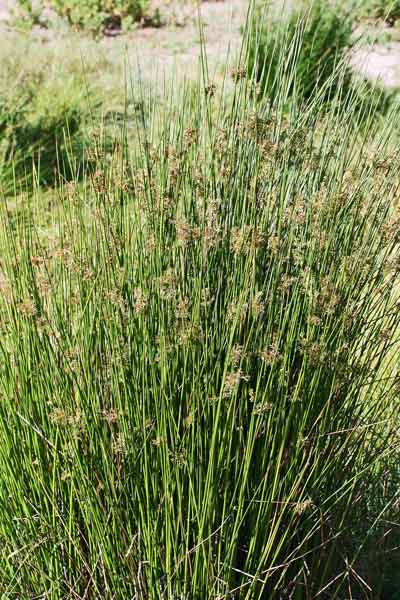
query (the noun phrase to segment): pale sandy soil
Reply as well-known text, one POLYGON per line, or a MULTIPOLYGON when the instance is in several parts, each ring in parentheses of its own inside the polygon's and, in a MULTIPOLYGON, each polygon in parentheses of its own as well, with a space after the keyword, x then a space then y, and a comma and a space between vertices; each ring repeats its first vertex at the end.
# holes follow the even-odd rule
MULTIPOLYGON (((184 6, 178 1, 168 2, 168 6, 162 7, 162 14, 166 16, 167 24, 160 28, 139 28, 126 35, 102 38, 98 43, 100 52, 104 50, 113 57, 128 53, 129 57, 136 62, 138 57, 144 72, 158 68, 162 70, 174 68, 181 74, 190 77, 194 75, 200 48, 197 10, 193 4, 184 6)), ((228 53, 233 56, 237 53, 241 43, 240 27, 245 22, 248 4, 247 0, 211 0, 200 5, 200 13, 211 71, 225 64, 228 53)), ((0 19, 3 24, 2 39, 10 32, 6 25, 6 20, 14 0, 0 0, 0 19)), ((49 44, 60 43, 60 36, 50 31, 37 32, 33 35, 37 35, 49 44)), ((82 39, 82 48, 85 48, 90 41, 82 39)), ((62 35, 64 43, 68 34, 62 35)), ((76 35, 73 42, 77 43, 76 35)))
MULTIPOLYGON (((150 28, 140 29, 126 36, 114 39, 106 38, 99 43, 114 52, 117 47, 117 53, 126 48, 129 56, 132 60, 139 59, 142 71, 147 72, 154 68, 168 71, 173 70, 179 77, 196 78, 198 61, 200 52, 200 40, 198 16, 197 10, 193 8, 183 11, 183 26, 168 25, 159 29, 150 28)), ((245 22, 248 4, 247 0, 225 0, 220 2, 213 1, 202 3, 200 10, 201 20, 205 40, 208 63, 211 79, 220 76, 224 69, 228 58, 232 63, 236 59, 241 46, 241 39, 240 28, 245 22)), ((177 19, 182 19, 178 12, 177 19)))
POLYGON ((351 62, 356 71, 360 73, 372 81, 380 83, 388 88, 396 88, 400 87, 400 42, 393 42, 387 45, 375 44, 371 45, 373 46, 361 48, 354 53, 351 62))
MULTIPOLYGON (((73 46, 76 53, 77 45, 81 47, 84 60, 86 52, 97 51, 105 55, 109 64, 117 66, 125 59, 130 66, 140 63, 142 75, 149 78, 156 74, 158 79, 162 80, 164 74, 168 76, 173 72, 176 77, 196 79, 200 49, 197 10, 192 4, 183 6, 181 0, 169 0, 168 7, 160 2, 162 12, 169 18, 167 25, 158 29, 152 28, 137 29, 127 35, 105 38, 97 42, 75 36, 69 40, 66 32, 61 36, 50 31, 43 31, 34 33, 49 45, 73 46)), ((211 0, 200 4, 200 14, 204 30, 209 68, 211 79, 220 79, 227 61, 235 61, 240 51, 241 42, 240 27, 245 23, 248 0, 211 0)), ((351 61, 354 68, 372 80, 380 80, 386 87, 400 87, 400 42, 393 42, 387 45, 377 44, 363 47, 353 53, 351 61)), ((0 20, 3 24, 0 40, 0 45, 11 33, 4 28, 9 11, 15 0, 0 0, 0 20)))
POLYGON ((8 16, 9 10, 9 6, 10 8, 9 1, 11 0, 0 0, 0 20, 6 20, 8 16))

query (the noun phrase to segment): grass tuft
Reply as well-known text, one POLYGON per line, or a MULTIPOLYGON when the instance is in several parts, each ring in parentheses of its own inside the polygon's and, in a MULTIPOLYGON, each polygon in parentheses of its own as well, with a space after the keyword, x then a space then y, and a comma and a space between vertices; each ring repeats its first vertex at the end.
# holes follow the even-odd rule
MULTIPOLYGON (((195 89, 184 85, 160 103, 145 91, 131 121, 122 123, 119 142, 110 149, 108 129, 100 120, 83 153, 93 166, 67 182, 61 169, 54 189, 44 196, 37 181, 32 193, 5 200, 0 225, 1 260, 0 283, 0 588, 5 597, 88 598, 295 599, 358 597, 388 598, 395 585, 388 564, 400 535, 394 519, 398 508, 398 401, 399 159, 393 148, 395 112, 381 128, 367 99, 368 125, 358 130, 359 104, 347 102, 326 107, 322 94, 303 104, 303 89, 294 86, 289 111, 287 78, 276 80, 272 95, 258 100, 242 66, 235 68, 233 96, 223 96, 207 79, 205 61, 195 89)), ((65 136, 74 158, 73 135, 65 136)))

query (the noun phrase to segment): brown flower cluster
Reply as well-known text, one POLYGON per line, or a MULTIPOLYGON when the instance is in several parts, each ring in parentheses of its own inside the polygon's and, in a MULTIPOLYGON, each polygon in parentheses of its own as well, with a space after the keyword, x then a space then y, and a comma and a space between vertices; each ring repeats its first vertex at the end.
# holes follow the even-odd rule
POLYGON ((265 236, 260 231, 258 227, 249 225, 246 225, 240 228, 233 227, 231 231, 230 242, 230 247, 232 252, 237 255, 246 254, 251 251, 261 248, 265 243, 265 236))

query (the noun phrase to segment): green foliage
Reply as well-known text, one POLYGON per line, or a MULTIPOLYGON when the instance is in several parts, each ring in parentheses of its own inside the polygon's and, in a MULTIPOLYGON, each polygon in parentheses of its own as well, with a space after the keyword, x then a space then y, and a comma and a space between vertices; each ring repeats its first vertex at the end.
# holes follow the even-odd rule
POLYGON ((348 51, 353 46, 352 31, 353 23, 350 15, 345 13, 342 6, 334 2, 317 1, 303 3, 285 19, 278 18, 268 11, 257 8, 257 19, 253 19, 253 27, 246 31, 248 46, 248 54, 247 69, 249 77, 257 79, 261 94, 273 100, 283 87, 286 91, 283 99, 286 103, 295 96, 297 102, 308 102, 318 95, 326 104, 337 103, 359 108, 366 115, 371 111, 379 110, 383 114, 388 110, 392 101, 392 96, 384 90, 358 77, 354 77, 348 64, 348 51))
MULTIPOLYGON (((324 94, 304 99, 304 89, 282 76, 269 99, 257 99, 242 67, 235 69, 232 95, 220 97, 204 74, 195 87, 184 85, 161 103, 141 88, 129 124, 119 110, 107 111, 105 119, 120 124, 120 139, 111 152, 107 126, 92 112, 94 132, 82 149, 74 140, 86 118, 76 79, 46 80, 43 67, 16 79, 14 88, 2 81, 1 132, 8 165, 15 173, 35 155, 29 148, 40 146, 50 161, 64 143, 66 160, 51 164, 53 189, 43 194, 34 175, 33 193, 3 198, 0 229, 0 589, 5 598, 142 598, 147 600, 225 598, 252 600, 369 598, 396 600, 398 585, 391 570, 400 541, 396 519, 399 498, 398 375, 399 196, 400 160, 392 145, 398 114, 379 119, 368 91, 354 102, 326 104, 324 94), (82 156, 93 168, 64 170, 63 164, 82 165, 82 156), (363 117, 364 128, 353 127, 363 117)), ((276 72, 283 73, 290 48, 282 49, 276 72)), ((346 69, 337 80, 346 81, 346 69)))
POLYGON ((22 94, 19 82, 15 85, 3 90, 0 105, 0 132, 1 138, 0 153, 0 186, 4 194, 12 194, 16 190, 31 190, 34 186, 35 181, 42 186, 54 185, 56 177, 62 176, 66 181, 76 177, 83 160, 83 149, 87 136, 86 132, 89 122, 89 112, 87 108, 87 99, 75 80, 65 81, 60 86, 48 81, 43 81, 42 76, 33 76, 29 79, 25 79, 22 94))
POLYGON ((116 123, 125 112, 127 120, 140 106, 139 99, 131 96, 125 100, 123 78, 119 69, 122 65, 109 61, 109 54, 90 38, 76 42, 78 35, 74 34, 50 44, 43 44, 38 36, 24 36, 15 33, 4 36, 0 54, 2 68, 0 74, 0 189, 7 195, 14 194, 15 190, 32 191, 34 180, 43 188, 55 185, 55 176, 68 180, 83 177, 83 170, 90 168, 90 161, 84 155, 84 149, 87 145, 93 128, 97 128, 100 109, 107 117, 104 124, 109 134, 109 150, 113 145, 114 131, 121 126, 116 123), (28 61, 27 56, 35 58, 28 61))
MULTIPOLYGON (((261 83, 264 92, 273 97, 279 90, 282 80, 286 78, 287 96, 293 95, 295 87, 297 97, 310 98, 322 87, 326 86, 326 96, 332 96, 339 83, 331 78, 341 64, 351 43, 352 23, 339 8, 318 0, 308 7, 303 4, 297 10, 291 11, 286 18, 276 18, 269 10, 265 13, 261 8, 257 9, 258 18, 253 21, 253 29, 250 33, 249 60, 248 68, 250 76, 255 72, 257 78, 261 83)), ((341 68, 340 75, 345 81, 345 87, 349 86, 350 72, 341 68)))
POLYGON ((363 17, 384 19, 390 23, 396 22, 395 21, 400 18, 400 0, 362 0, 362 2, 357 2, 355 7, 359 15, 363 17))
POLYGON ((22 14, 32 21, 39 23, 44 21, 49 18, 44 16, 44 7, 48 11, 63 18, 74 28, 90 31, 97 33, 109 28, 127 28, 134 23, 141 20, 145 16, 148 5, 148 0, 82 0, 52 0, 46 3, 41 0, 37 3, 34 3, 30 0, 18 0, 18 4, 22 10, 22 14))
POLYGON ((16 196, 14 209, 7 205, 0 223, 1 262, 0 331, 0 588, 6 595, 92 598, 228 598, 238 592, 244 600, 361 597, 380 586, 364 563, 380 534, 388 544, 397 541, 386 521, 396 500, 395 484, 381 487, 381 479, 399 445, 384 429, 383 423, 399 421, 389 410, 396 400, 396 353, 398 349, 397 262, 399 159, 389 148, 391 125, 379 135, 350 126, 355 116, 341 105, 328 113, 318 97, 304 109, 284 110, 285 86, 276 90, 274 104, 257 103, 245 79, 237 77, 233 97, 218 102, 207 81, 190 90, 183 88, 178 102, 160 110, 145 94, 127 149, 125 131, 110 160, 101 122, 87 152, 97 165, 81 182, 60 183, 48 204, 38 193, 27 201, 16 196))

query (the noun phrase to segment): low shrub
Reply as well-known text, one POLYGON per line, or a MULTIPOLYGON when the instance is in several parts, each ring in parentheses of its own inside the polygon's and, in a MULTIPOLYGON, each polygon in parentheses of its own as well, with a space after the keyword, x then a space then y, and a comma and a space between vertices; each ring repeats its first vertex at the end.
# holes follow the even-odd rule
POLYGON ((73 166, 69 163, 69 150, 73 150, 70 156, 79 157, 79 146, 82 142, 82 129, 83 125, 80 102, 64 104, 58 97, 59 104, 52 102, 51 106, 52 110, 41 113, 31 114, 26 103, 20 112, 16 113, 11 110, 9 104, 3 103, 0 108, 3 128, 2 149, 0 179, 3 191, 9 193, 14 191, 13 181, 24 189, 33 189, 35 177, 41 185, 53 185, 57 173, 68 180, 74 177, 75 173, 73 166))
POLYGON ((70 79, 62 83, 46 80, 41 72, 20 74, 24 82, 21 89, 21 81, 17 78, 7 89, 3 88, 0 104, 0 186, 3 193, 12 195, 17 190, 29 191, 35 187, 35 182, 41 186, 52 186, 58 176, 69 180, 77 177, 83 161, 83 151, 90 121, 88 106, 88 99, 77 81, 70 79))
POLYGON ((392 24, 398 19, 400 18, 400 0, 362 0, 362 2, 356 3, 355 8, 360 16, 366 18, 382 19, 392 24))
POLYGON ((7 196, 19 190, 31 192, 37 182, 42 189, 53 186, 59 176, 64 180, 82 179, 84 171, 91 168, 90 161, 84 150, 88 145, 92 132, 98 129, 100 114, 106 115, 101 125, 107 130, 107 152, 111 150, 123 126, 139 111, 147 119, 147 111, 143 113, 142 104, 135 88, 127 90, 128 97, 124 98, 123 65, 114 63, 107 52, 94 40, 87 37, 84 41, 76 34, 50 44, 44 44, 35 36, 22 36, 16 33, 4 34, 0 51, 1 70, 0 75, 0 188, 7 196), (27 56, 35 58, 28 61, 27 56))
POLYGON ((110 29, 128 28, 145 17, 148 6, 148 0, 82 0, 56 0, 33 2, 29 0, 18 0, 22 15, 34 23, 44 23, 50 19, 52 14, 63 18, 74 28, 98 33, 110 29))

